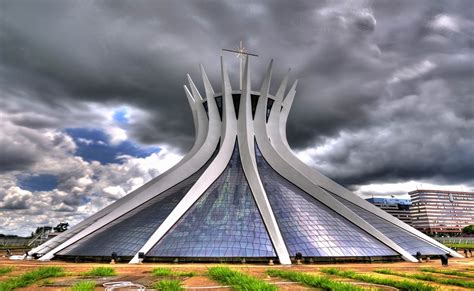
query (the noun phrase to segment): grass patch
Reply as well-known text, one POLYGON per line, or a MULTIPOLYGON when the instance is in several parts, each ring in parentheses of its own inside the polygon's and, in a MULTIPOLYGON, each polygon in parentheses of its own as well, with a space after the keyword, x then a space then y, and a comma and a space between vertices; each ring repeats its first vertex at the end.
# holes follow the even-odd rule
POLYGON ((72 291, 90 291, 95 290, 96 282, 92 281, 80 281, 82 282, 77 282, 72 285, 71 290, 72 291))
MULTIPOLYGON (((47 286, 53 284, 53 281, 49 279, 45 279, 41 281, 36 285, 41 286, 47 286)), ((66 273, 65 275, 67 275, 66 273)))
POLYGON ((40 280, 53 277, 60 277, 65 275, 63 268, 59 267, 42 267, 23 274, 19 276, 11 278, 5 281, 0 282, 0 291, 7 291, 22 287, 26 287, 40 280))
POLYGON ((170 291, 180 291, 185 290, 182 286, 181 282, 178 280, 163 280, 154 284, 154 288, 157 290, 170 291))
POLYGON ((445 245, 451 248, 466 249, 474 249, 474 244, 468 243, 442 243, 445 245))
POLYGON ((115 276, 116 274, 116 270, 110 267, 96 267, 82 274, 85 276, 91 276, 102 277, 115 276))
POLYGON ((324 290, 345 290, 349 291, 356 290, 364 290, 364 289, 353 285, 348 283, 338 282, 330 279, 326 277, 313 275, 295 271, 287 271, 281 270, 271 269, 266 271, 268 275, 285 279, 290 281, 302 283, 308 286, 313 287, 321 288, 324 290))
POLYGON ((435 283, 447 285, 458 286, 468 288, 474 288, 474 282, 464 281, 466 280, 461 279, 447 278, 443 278, 437 277, 431 274, 425 274, 421 273, 415 274, 410 274, 398 272, 386 269, 373 270, 377 273, 393 275, 402 277, 407 278, 433 282, 435 283))
POLYGON ((155 276, 161 277, 165 276, 174 277, 191 277, 195 276, 195 272, 189 271, 190 272, 173 271, 169 268, 163 268, 159 267, 152 270, 152 274, 155 276))
POLYGON ((227 267, 220 266, 216 267, 208 268, 208 273, 210 277, 214 280, 226 285, 231 285, 234 289, 241 290, 253 290, 270 291, 277 290, 277 287, 273 285, 267 283, 262 280, 256 278, 231 269, 227 267))
POLYGON ((6 274, 11 272, 12 270, 13 272, 13 267, 9 266, 7 267, 0 267, 0 275, 6 274))
POLYGON ((474 278, 474 274, 453 270, 443 270, 432 268, 421 268, 420 270, 423 272, 436 273, 448 275, 459 276, 459 277, 474 278))
POLYGON ((385 278, 363 274, 357 273, 353 271, 344 271, 337 268, 324 268, 320 270, 327 274, 329 274, 361 281, 369 283, 391 286, 397 288, 401 290, 414 291, 429 291, 436 290, 436 288, 432 286, 423 283, 406 280, 394 280, 389 278, 385 278))

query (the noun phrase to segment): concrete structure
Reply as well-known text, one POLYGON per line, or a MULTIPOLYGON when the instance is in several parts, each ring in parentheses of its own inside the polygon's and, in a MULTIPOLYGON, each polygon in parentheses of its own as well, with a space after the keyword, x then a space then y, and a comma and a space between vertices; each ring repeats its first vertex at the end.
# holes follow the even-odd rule
POLYGON ((60 235, 30 252, 41 256, 40 260, 46 261, 53 258, 108 257, 114 252, 131 263, 137 263, 141 260, 227 260, 275 260, 282 264, 289 264, 298 252, 306 258, 322 259, 333 258, 363 259, 374 258, 400 258, 413 262, 418 261, 412 256, 419 251, 427 255, 450 254, 454 257, 458 254, 355 195, 345 188, 300 161, 292 152, 286 139, 286 122, 296 91, 296 80, 287 92, 288 75, 284 78, 275 94, 269 92, 273 61, 269 66, 259 91, 252 91, 248 57, 243 67, 242 87, 238 91, 231 88, 226 66, 221 58, 221 92, 215 92, 201 66, 205 94, 200 93, 188 74, 189 86, 184 89, 192 110, 196 132, 196 141, 189 153, 176 165, 158 177, 60 235))
POLYGON ((413 224, 412 223, 411 215, 410 210, 411 204, 412 204, 410 199, 385 198, 375 197, 377 198, 373 198, 365 199, 374 205, 390 214, 396 218, 404 222, 409 225, 413 224))
POLYGON ((413 223, 413 227, 425 233, 432 234, 460 234, 465 226, 474 224, 474 192, 466 192, 439 190, 416 190, 409 193, 412 200, 412 206, 411 211, 413 223))

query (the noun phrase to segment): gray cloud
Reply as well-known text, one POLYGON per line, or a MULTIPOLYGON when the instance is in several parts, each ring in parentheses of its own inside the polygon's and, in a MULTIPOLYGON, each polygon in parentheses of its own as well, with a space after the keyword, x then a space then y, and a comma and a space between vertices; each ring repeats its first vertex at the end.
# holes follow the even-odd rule
MULTIPOLYGON (((142 112, 134 117, 127 130, 129 137, 146 144, 167 144, 182 153, 191 146, 193 139, 192 119, 182 87, 188 71, 200 86, 198 64, 203 62, 216 89, 220 91, 219 56, 223 47, 234 47, 242 39, 249 50, 259 53, 261 57, 253 59, 253 87, 257 89, 270 58, 275 58, 274 90, 288 67, 292 67, 292 78, 301 79, 288 125, 289 142, 296 151, 308 153, 308 162, 339 181, 351 187, 367 184, 408 180, 425 180, 434 183, 474 185, 472 178, 474 155, 474 66, 474 12, 471 1, 353 1, 347 2, 289 1, 190 1, 185 3, 172 1, 8 1, 1 2, 0 27, 1 56, 0 61, 0 104, 3 122, 0 156, 2 160, 0 170, 7 174, 16 171, 34 171, 40 165, 72 153, 54 146, 44 135, 68 127, 105 127, 108 121, 98 107, 110 108, 125 104, 142 112), (53 150, 62 154, 42 154, 53 150)), ((84 173, 70 166, 58 172, 71 171, 60 181, 67 191, 84 173)), ((236 87, 238 61, 231 55, 225 55, 236 87)), ((60 200, 65 208, 80 205, 81 193, 60 200)), ((86 187, 81 191, 93 191, 86 187)))

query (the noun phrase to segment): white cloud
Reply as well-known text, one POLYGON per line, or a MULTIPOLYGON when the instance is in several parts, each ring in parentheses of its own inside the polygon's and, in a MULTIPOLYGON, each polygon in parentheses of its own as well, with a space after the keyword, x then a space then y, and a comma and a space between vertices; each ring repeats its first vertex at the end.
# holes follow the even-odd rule
POLYGON ((33 192, 22 189, 16 183, 14 175, 7 179, 9 187, 0 189, 0 205, 2 209, 0 217, 0 233, 12 233, 27 235, 37 226, 46 225, 54 225, 60 222, 66 221, 73 225, 96 212, 162 173, 178 162, 183 157, 179 154, 164 147, 161 151, 144 158, 123 157, 123 164, 109 164, 103 165, 97 162, 87 162, 75 156, 54 155, 38 163, 35 167, 42 168, 44 173, 51 173, 59 177, 58 189, 50 191, 33 192), (52 167, 52 164, 61 166, 52 167))
POLYGON ((435 64, 429 60, 425 60, 413 65, 405 67, 396 71, 389 80, 388 82, 391 83, 397 83, 401 81, 408 80, 410 80, 421 76, 431 71, 436 68, 436 64, 435 64))
POLYGON ((110 197, 116 197, 117 199, 125 195, 126 194, 122 187, 118 186, 109 186, 102 189, 103 191, 104 192, 110 195, 112 196, 110 197))
POLYGON ((29 208, 29 202, 33 197, 31 192, 20 188, 16 186, 7 189, 3 196, 2 200, 0 203, 0 207, 3 208, 12 210, 25 209, 29 208))
POLYGON ((94 144, 94 141, 89 139, 82 138, 78 138, 77 141, 80 143, 82 143, 86 145, 90 145, 94 144))
POLYGON ((128 138, 126 130, 116 126, 109 126, 105 127, 105 131, 109 136, 110 138, 110 142, 112 145, 116 145, 124 141, 128 138))
MULTIPOLYGON (((50 191, 31 192, 21 188, 18 184, 16 176, 26 172, 17 170, 0 176, 0 228, 0 233, 11 233, 27 235, 38 226, 45 225, 54 225, 60 222, 67 221, 72 225, 91 215, 121 197, 162 173, 178 162, 183 156, 168 146, 159 146, 161 150, 146 157, 138 158, 127 156, 121 156, 121 164, 104 164, 94 161, 88 162, 79 157, 74 155, 76 145, 71 137, 62 131, 49 129, 32 129, 10 123, 7 118, 2 131, 2 140, 14 145, 13 149, 22 149, 22 155, 31 155, 35 159, 27 171, 36 174, 50 174, 58 177, 58 183, 57 188, 50 191)), ((127 138, 114 128, 110 132, 116 132, 110 139, 116 141, 127 138)), ((84 139, 77 142, 89 144, 94 141, 84 139)))
POLYGON ((445 14, 439 14, 431 21, 429 25, 435 30, 442 32, 447 31, 455 32, 459 32, 459 27, 458 22, 454 16, 445 14))

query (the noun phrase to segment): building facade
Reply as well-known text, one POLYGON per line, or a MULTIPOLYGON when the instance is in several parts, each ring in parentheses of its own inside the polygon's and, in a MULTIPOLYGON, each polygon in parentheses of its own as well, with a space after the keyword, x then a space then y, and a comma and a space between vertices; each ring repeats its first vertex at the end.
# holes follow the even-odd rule
POLYGON ((463 228, 474 223, 474 192, 465 192, 438 190, 417 190, 409 192, 412 202, 411 212, 412 218, 412 223, 413 227, 425 233, 434 235, 437 234, 460 234, 463 228))
POLYGON ((408 225, 412 225, 412 220, 410 210, 411 204, 412 204, 410 199, 385 198, 376 197, 374 198, 370 198, 366 200, 400 220, 408 224, 408 225))

